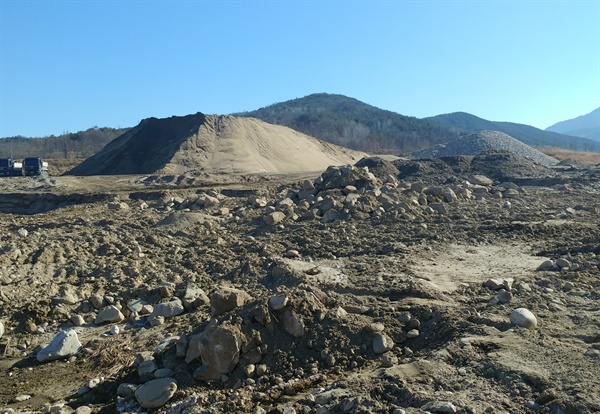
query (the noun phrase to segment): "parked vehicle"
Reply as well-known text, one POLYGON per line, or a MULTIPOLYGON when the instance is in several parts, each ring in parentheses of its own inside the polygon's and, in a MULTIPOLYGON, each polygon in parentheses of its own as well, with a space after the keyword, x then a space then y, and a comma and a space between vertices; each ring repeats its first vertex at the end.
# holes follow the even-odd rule
POLYGON ((23 172, 25 176, 48 175, 48 163, 43 161, 41 158, 30 157, 23 160, 23 172))
POLYGON ((13 167, 14 163, 13 159, 9 158, 3 158, 1 159, 0 160, 0 176, 9 176, 13 175, 13 167))

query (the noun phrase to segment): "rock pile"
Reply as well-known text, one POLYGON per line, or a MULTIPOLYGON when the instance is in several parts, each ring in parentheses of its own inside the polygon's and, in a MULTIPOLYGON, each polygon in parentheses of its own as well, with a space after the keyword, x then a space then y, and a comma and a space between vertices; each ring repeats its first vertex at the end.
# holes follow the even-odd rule
MULTIPOLYGON (((316 220, 326 223, 359 219, 385 217, 404 220, 423 221, 423 216, 434 214, 447 214, 452 204, 460 200, 467 201, 473 200, 482 202, 488 199, 509 199, 518 198, 523 191, 519 186, 510 182, 502 182, 495 186, 493 181, 483 175, 473 175, 464 181, 447 185, 428 185, 420 181, 410 182, 400 181, 391 173, 379 177, 372 173, 367 166, 360 167, 348 165, 340 167, 330 167, 314 181, 305 180, 299 190, 287 193, 284 197, 269 202, 264 209, 264 222, 269 225, 275 225, 287 220, 293 221, 316 220)), ((256 207, 260 206, 252 197, 248 202, 256 207)))
POLYGON ((556 165, 559 161, 554 159, 508 135, 497 131, 480 131, 475 133, 460 137, 448 143, 436 145, 426 149, 414 152, 410 155, 416 158, 437 158, 451 156, 474 156, 491 151, 501 151, 510 153, 520 157, 526 158, 531 160, 538 164, 547 166, 556 165))

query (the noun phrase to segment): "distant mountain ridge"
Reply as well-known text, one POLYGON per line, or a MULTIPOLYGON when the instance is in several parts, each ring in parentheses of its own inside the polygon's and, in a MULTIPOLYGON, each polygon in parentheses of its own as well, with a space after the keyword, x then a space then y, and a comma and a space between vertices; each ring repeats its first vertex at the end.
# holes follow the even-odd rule
POLYGON ((257 118, 269 123, 287 126, 295 130, 331 143, 357 150, 373 152, 408 152, 421 149, 457 138, 459 134, 445 127, 418 118, 401 115, 397 113, 377 108, 353 98, 334 94, 319 93, 300 98, 274 104, 254 111, 232 114, 236 116, 257 118))
POLYGON ((589 113, 569 120, 559 122, 547 128, 546 131, 561 133, 600 141, 600 107, 589 113))
POLYGON ((506 122, 489 121, 467 113, 461 112, 454 112, 456 113, 445 114, 427 118, 430 122, 437 123, 457 131, 474 132, 485 130, 490 130, 502 132, 530 146, 551 147, 557 147, 574 150, 600 152, 600 142, 585 138, 567 135, 549 131, 545 131, 528 125, 506 122))

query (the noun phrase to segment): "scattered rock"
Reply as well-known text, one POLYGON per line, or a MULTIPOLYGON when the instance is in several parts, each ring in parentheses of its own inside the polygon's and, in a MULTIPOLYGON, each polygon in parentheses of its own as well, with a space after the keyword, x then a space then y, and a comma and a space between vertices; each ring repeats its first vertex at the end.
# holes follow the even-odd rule
POLYGON ((232 310, 243 305, 252 298, 245 292, 241 290, 233 288, 223 287, 213 293, 210 298, 210 303, 214 314, 219 315, 232 310))
POLYGON ((194 371, 194 377, 201 380, 208 381, 221 379, 221 375, 230 373, 239 361, 241 348, 244 342, 244 338, 239 329, 235 326, 227 324, 213 325, 206 328, 202 333, 195 335, 191 338, 186 356, 186 362, 190 362, 199 356, 203 365, 194 371))
POLYGON ((537 320, 535 316, 532 312, 525 308, 517 308, 511 313, 510 318, 510 322, 515 325, 529 329, 535 329, 537 326, 537 320))
POLYGON ((99 311, 95 320, 94 323, 98 325, 108 323, 117 323, 123 321, 125 317, 117 307, 113 305, 111 305, 99 311))
POLYGON ((373 343, 373 350, 375 354, 381 354, 389 351, 394 348, 394 343, 392 339, 384 333, 379 333, 374 336, 373 343))
POLYGON ((69 329, 70 330, 63 331, 56 335, 50 344, 38 352, 36 357, 39 362, 46 362, 54 360, 66 358, 74 355, 78 352, 82 345, 79 340, 76 331, 69 329))
POLYGON ((142 385, 137 388, 134 394, 136 399, 141 407, 148 409, 159 408, 166 404, 175 393, 177 389, 177 385, 174 379, 168 377, 152 380, 142 385))

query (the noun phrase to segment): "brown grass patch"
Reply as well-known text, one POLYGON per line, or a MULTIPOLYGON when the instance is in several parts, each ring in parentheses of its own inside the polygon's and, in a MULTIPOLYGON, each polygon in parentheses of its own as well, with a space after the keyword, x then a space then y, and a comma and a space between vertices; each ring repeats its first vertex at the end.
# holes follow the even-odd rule
POLYGON ((131 346, 131 340, 123 335, 121 336, 115 336, 104 339, 97 339, 87 344, 91 348, 91 352, 85 356, 86 362, 97 370, 100 369, 105 376, 111 376, 121 373, 133 364, 135 360, 135 352, 131 346))
POLYGON ((595 165, 600 163, 600 153, 594 152, 575 151, 556 147, 537 147, 535 148, 547 155, 555 158, 560 161, 565 160, 573 160, 580 163, 588 165, 595 165))

